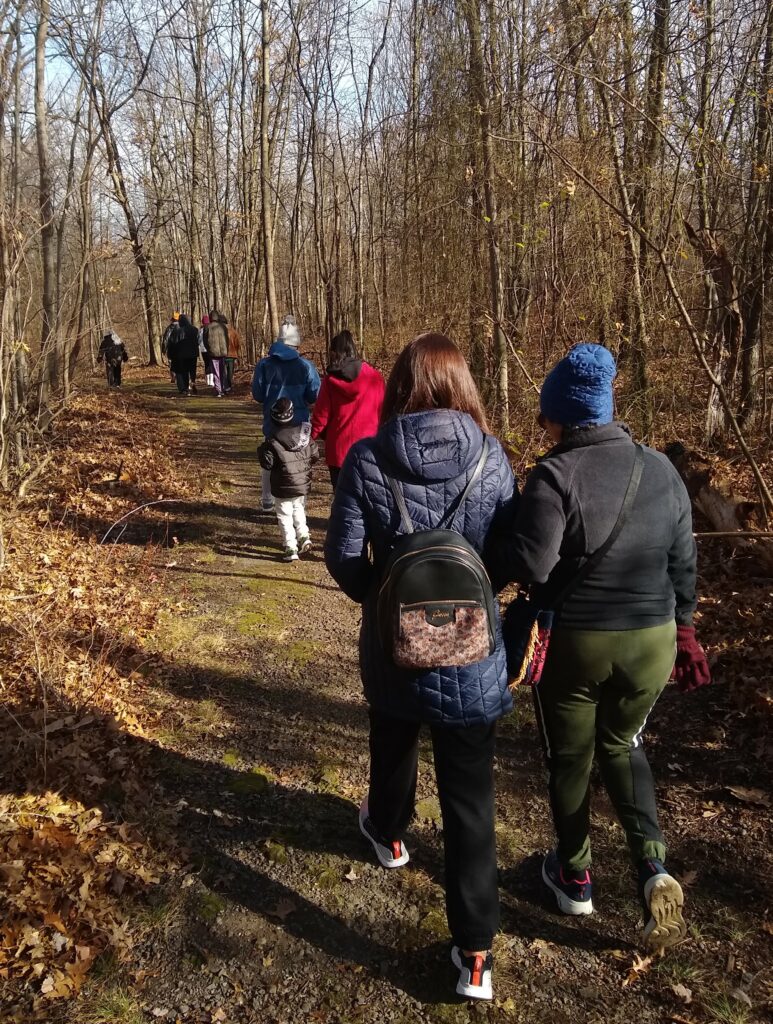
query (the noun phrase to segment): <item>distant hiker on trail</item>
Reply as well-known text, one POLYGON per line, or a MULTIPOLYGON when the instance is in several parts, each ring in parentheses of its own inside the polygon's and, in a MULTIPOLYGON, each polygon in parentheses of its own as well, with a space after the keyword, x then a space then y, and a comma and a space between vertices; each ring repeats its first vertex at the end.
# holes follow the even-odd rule
POLYGON ((284 396, 271 407, 272 432, 257 449, 260 464, 270 477, 271 494, 276 500, 276 513, 284 544, 282 560, 286 562, 294 561, 311 550, 312 544, 305 514, 305 500, 310 488, 312 467, 319 457, 317 445, 311 438, 311 427, 308 421, 294 425, 294 410, 292 401, 284 396))
POLYGON ((312 414, 312 437, 325 439, 325 459, 328 466, 332 485, 334 489, 345 457, 352 444, 365 437, 373 436, 377 431, 385 387, 384 380, 380 372, 358 357, 353 338, 349 330, 343 330, 333 338, 330 347, 330 361, 312 414))
POLYGON ((167 358, 170 364, 169 369, 171 383, 175 383, 175 374, 171 367, 171 350, 176 344, 179 334, 179 321, 180 315, 179 311, 174 311, 170 322, 167 326, 162 337, 161 347, 162 357, 167 358))
POLYGON ((447 919, 453 942, 451 958, 458 971, 457 993, 469 998, 492 999, 492 942, 499 926, 493 771, 496 721, 512 709, 497 602, 486 572, 495 576, 487 545, 493 530, 510 529, 517 496, 513 474, 502 446, 489 435, 483 406, 464 357, 453 341, 437 333, 416 337, 398 356, 388 382, 377 436, 356 442, 346 456, 336 487, 325 545, 326 567, 348 597, 361 604, 360 662, 370 721, 370 787, 359 811, 359 827, 385 868, 399 868, 410 860, 402 839, 413 815, 417 780, 419 731, 423 723, 430 727, 443 825, 447 919), (451 592, 435 592, 433 581, 447 580, 451 592))
POLYGON ((228 351, 228 339, 227 322, 223 314, 216 310, 210 310, 209 317, 209 323, 205 338, 205 346, 211 361, 215 397, 222 397, 224 390, 225 368, 225 361, 228 351))
POLYGON ((241 339, 239 333, 232 324, 227 324, 228 342, 228 353, 224 361, 225 372, 224 387, 225 394, 232 392, 235 366, 237 360, 241 358, 241 339))
POLYGON ((206 347, 206 341, 209 322, 209 318, 206 314, 202 316, 202 324, 198 332, 198 339, 199 353, 203 361, 206 383, 209 387, 214 385, 214 377, 212 369, 212 362, 206 347))
MULTIPOLYGON (((256 365, 252 382, 252 395, 255 401, 263 405, 263 433, 266 438, 270 437, 274 429, 271 417, 271 407, 282 397, 288 397, 293 404, 294 414, 293 425, 308 422, 310 418, 310 407, 317 399, 320 387, 319 375, 313 363, 301 357, 298 350, 301 340, 294 318, 287 313, 280 328, 279 337, 269 350, 269 354, 256 365)), ((274 506, 268 471, 264 470, 262 476, 262 508, 264 512, 272 511, 274 506)))
POLYGON ((558 845, 543 861, 542 876, 563 914, 580 915, 593 913, 589 827, 590 774, 595 754, 605 786, 627 838, 644 913, 644 941, 655 950, 678 942, 685 934, 682 887, 665 869, 666 845, 658 823, 655 788, 641 737, 647 718, 674 670, 680 691, 689 691, 710 682, 709 668, 692 623, 696 602, 696 552, 689 497, 677 470, 663 454, 634 442, 627 427, 613 418, 614 359, 608 350, 596 344, 578 344, 549 372, 541 388, 540 423, 556 444, 529 475, 511 536, 497 546, 500 566, 510 579, 530 586, 535 607, 554 610, 553 626, 541 679, 534 688, 535 711, 548 765, 550 802, 558 845), (583 577, 577 569, 589 561, 593 567, 583 577))
POLYGON ((185 315, 179 315, 178 331, 170 339, 168 349, 171 369, 175 376, 178 393, 183 396, 189 396, 196 393, 196 371, 199 352, 198 345, 198 330, 185 315))
POLYGON ((128 354, 122 339, 111 330, 106 332, 102 339, 97 358, 97 362, 105 362, 107 381, 108 387, 121 388, 122 364, 128 361, 128 354))

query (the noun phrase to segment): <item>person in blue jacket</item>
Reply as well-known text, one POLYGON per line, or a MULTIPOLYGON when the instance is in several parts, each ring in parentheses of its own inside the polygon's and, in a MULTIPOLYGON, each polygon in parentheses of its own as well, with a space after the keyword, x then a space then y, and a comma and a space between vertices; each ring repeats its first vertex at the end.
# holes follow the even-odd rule
MULTIPOLYGON (((356 442, 344 459, 335 494, 325 545, 325 560, 329 571, 348 597, 364 606, 360 636, 360 664, 370 723, 370 786, 359 812, 360 828, 385 868, 398 868, 410 859, 402 838, 413 814, 418 768, 418 736, 423 723, 430 727, 443 823, 447 917, 453 941, 452 959, 459 972, 457 993, 474 998, 492 999, 492 942, 499 925, 493 769, 496 720, 512 709, 501 629, 497 620, 495 651, 472 665, 415 671, 398 668, 381 647, 377 626, 375 597, 386 560, 401 529, 401 518, 384 473, 399 480, 411 520, 417 530, 436 528, 475 471, 488 429, 482 403, 462 353, 448 337, 431 333, 417 336, 399 355, 388 382, 377 436, 356 442)), ((496 589, 498 582, 488 548, 495 535, 512 528, 517 494, 513 473, 500 443, 490 437, 488 455, 480 477, 460 509, 454 526, 481 555, 496 589)))
MULTIPOLYGON (((294 408, 293 426, 310 420, 310 406, 315 403, 320 389, 319 373, 313 363, 301 357, 298 350, 301 342, 300 336, 294 317, 288 313, 283 320, 277 341, 272 345, 267 356, 256 364, 252 382, 252 397, 263 406, 263 433, 266 440, 276 431, 271 419, 271 409, 280 398, 289 398, 294 408)), ((273 511, 274 503, 270 485, 270 473, 262 470, 262 508, 264 512, 273 511)))

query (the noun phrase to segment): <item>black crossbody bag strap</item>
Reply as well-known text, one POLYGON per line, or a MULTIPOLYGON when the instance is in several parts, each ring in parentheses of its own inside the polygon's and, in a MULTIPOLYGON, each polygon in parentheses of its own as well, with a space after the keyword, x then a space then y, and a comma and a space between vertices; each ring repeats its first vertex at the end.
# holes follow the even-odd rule
MULTIPOLYGON (((467 484, 451 510, 444 515, 436 529, 447 529, 452 525, 462 505, 467 498, 470 492, 481 476, 489 451, 489 441, 488 436, 484 435, 481 453, 474 470, 467 484)), ((410 518, 402 490, 397 481, 388 475, 382 474, 389 485, 397 505, 405 532, 410 533, 415 532, 414 526, 410 518)))
POLYGON ((559 594, 556 600, 551 603, 554 610, 558 610, 581 583, 595 570, 614 543, 625 525, 633 506, 640 483, 644 459, 642 446, 638 442, 635 446, 635 454, 633 467, 620 511, 612 531, 604 542, 587 560, 572 579, 559 594))

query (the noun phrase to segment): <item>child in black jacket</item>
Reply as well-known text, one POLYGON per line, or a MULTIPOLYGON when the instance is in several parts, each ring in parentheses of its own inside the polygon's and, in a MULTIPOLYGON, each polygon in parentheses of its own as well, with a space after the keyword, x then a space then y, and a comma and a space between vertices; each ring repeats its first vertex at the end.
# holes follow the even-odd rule
POLYGON ((271 492, 275 500, 277 517, 284 544, 282 560, 288 562, 294 561, 311 550, 312 545, 305 513, 305 498, 310 490, 312 467, 319 457, 318 446, 311 438, 311 424, 307 422, 293 425, 294 409, 292 401, 285 397, 278 400, 271 408, 271 419, 275 429, 272 435, 258 447, 259 464, 270 473, 271 492))

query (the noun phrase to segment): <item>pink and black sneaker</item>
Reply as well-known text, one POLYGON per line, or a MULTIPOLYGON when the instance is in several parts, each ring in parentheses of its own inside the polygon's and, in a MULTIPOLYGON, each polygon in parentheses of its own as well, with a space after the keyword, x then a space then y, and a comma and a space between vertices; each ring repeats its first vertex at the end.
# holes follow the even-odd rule
POLYGON ((385 868, 398 868, 409 862, 409 854, 401 840, 388 840, 380 835, 375 825, 368 815, 368 803, 367 796, 360 807, 359 816, 359 827, 361 832, 372 845, 379 861, 385 868))
POLYGON ((555 896, 559 909, 563 914, 575 916, 593 914, 592 893, 592 882, 589 869, 574 871, 562 868, 555 851, 551 851, 544 859, 542 869, 542 879, 555 896))

